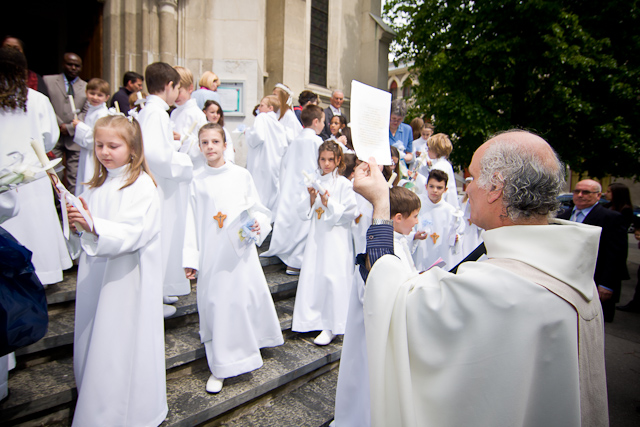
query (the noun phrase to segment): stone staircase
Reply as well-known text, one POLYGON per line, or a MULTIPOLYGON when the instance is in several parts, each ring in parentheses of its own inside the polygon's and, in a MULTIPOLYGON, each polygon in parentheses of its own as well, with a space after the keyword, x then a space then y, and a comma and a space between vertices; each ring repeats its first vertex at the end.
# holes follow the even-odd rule
MULTIPOLYGON (((190 294, 180 298, 176 304, 177 312, 173 318, 165 320, 165 345, 169 415, 161 426, 176 427, 205 425, 256 426, 326 426, 332 421, 339 360, 341 354, 342 338, 338 337, 332 344, 321 348, 312 343, 317 332, 302 334, 291 332, 291 325, 297 277, 284 274, 284 265, 276 258, 260 258, 273 297, 285 340, 284 346, 262 349, 264 366, 258 370, 225 380, 222 392, 213 396, 204 390, 209 374, 204 349, 199 339, 195 280, 190 294)), ((50 320, 48 333, 42 340, 16 352, 17 366, 9 375, 9 397, 0 406, 0 426, 70 426, 77 397, 72 358, 76 269, 66 271, 64 281, 47 288, 50 320)), ((268 240, 259 251, 266 250, 268 240)))

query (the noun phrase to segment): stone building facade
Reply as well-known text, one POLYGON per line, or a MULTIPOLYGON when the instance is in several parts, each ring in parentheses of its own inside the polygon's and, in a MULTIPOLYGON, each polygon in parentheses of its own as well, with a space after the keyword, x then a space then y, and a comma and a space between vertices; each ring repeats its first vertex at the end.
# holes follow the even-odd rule
POLYGON ((228 115, 228 121, 233 129, 240 123, 250 124, 252 120, 251 110, 263 95, 271 92, 275 84, 281 82, 289 86, 295 94, 294 101, 302 90, 313 90, 326 103, 333 89, 344 90, 348 110, 351 79, 355 79, 383 89, 387 86, 387 52, 394 33, 380 20, 381 0, 105 0, 103 14, 103 77, 115 87, 119 86, 123 73, 128 70, 143 71, 148 64, 159 60, 189 68, 197 79, 204 71, 211 70, 219 76, 224 86, 225 81, 242 88, 242 112, 228 115), (313 61, 312 33, 324 35, 326 79, 321 85, 310 79, 310 71, 318 65, 313 61))

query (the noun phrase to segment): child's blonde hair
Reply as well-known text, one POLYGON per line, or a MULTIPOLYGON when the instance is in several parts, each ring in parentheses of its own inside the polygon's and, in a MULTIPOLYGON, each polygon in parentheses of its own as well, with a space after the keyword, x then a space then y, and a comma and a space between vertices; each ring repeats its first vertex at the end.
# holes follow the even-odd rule
MULTIPOLYGON (((119 115, 113 116, 105 116, 97 121, 94 128, 94 138, 100 128, 110 128, 116 131, 119 137, 123 139, 127 145, 131 153, 131 157, 128 166, 128 179, 120 189, 123 189, 133 184, 144 171, 151 177, 155 185, 155 181, 147 165, 144 153, 144 149, 141 130, 139 123, 135 118, 129 118, 119 115)), ((94 156, 95 170, 92 179, 87 184, 91 188, 100 187, 106 180, 108 173, 107 169, 98 159, 94 149, 94 156)))
POLYGON ((87 83, 86 87, 86 91, 95 90, 100 92, 110 97, 110 86, 108 82, 102 79, 98 78, 91 78, 87 83))
POLYGON ((437 134, 433 135, 428 139, 427 144, 429 151, 434 153, 438 158, 443 157, 448 158, 452 151, 453 147, 451 141, 447 135, 442 133, 437 134))
POLYGON ((187 89, 194 84, 194 80, 192 72, 188 69, 184 67, 180 66, 174 66, 174 68, 178 73, 180 77, 180 87, 187 89))
POLYGON ((265 101, 267 105, 273 107, 274 112, 275 111, 280 109, 281 105, 278 97, 274 95, 267 95, 260 101, 265 101))
POLYGON ((339 174, 342 174, 346 168, 346 163, 345 165, 343 153, 341 147, 335 142, 331 140, 327 140, 321 144, 318 150, 318 163, 319 165, 320 156, 322 152, 327 151, 334 153, 336 164, 336 168, 339 174))

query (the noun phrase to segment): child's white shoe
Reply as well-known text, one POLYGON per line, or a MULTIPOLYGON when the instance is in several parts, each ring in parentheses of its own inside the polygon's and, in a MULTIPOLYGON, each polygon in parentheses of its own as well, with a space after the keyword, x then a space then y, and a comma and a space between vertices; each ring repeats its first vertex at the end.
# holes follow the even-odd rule
POLYGON ((172 316, 176 313, 177 310, 175 306, 163 304, 163 312, 164 318, 168 318, 172 316))
POLYGON ((163 296, 163 303, 166 304, 173 304, 177 302, 178 301, 178 297, 172 296, 163 296))
POLYGON ((206 385, 206 391, 209 393, 219 393, 223 387, 223 383, 224 379, 219 379, 212 374, 209 378, 206 385))
POLYGON ((336 336, 329 330, 323 330, 314 340, 314 344, 321 346, 327 345, 332 342, 332 341, 336 336))

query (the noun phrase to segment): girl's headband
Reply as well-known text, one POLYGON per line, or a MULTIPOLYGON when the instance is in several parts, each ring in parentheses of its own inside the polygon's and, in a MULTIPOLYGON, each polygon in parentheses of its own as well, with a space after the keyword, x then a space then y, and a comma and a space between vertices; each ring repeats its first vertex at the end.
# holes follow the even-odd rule
POLYGON ((289 95, 286 103, 290 107, 294 106, 293 105, 292 96, 293 94, 291 90, 286 86, 280 83, 278 83, 274 86, 277 88, 279 88, 286 92, 289 95))

